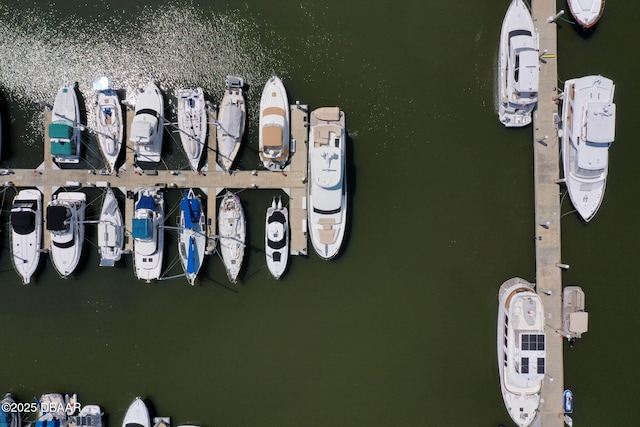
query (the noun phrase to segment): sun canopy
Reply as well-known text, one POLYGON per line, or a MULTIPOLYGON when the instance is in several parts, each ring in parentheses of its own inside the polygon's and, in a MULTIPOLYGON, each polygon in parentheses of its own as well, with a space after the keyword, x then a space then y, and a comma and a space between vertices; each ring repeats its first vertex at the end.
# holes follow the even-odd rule
POLYGON ((11 225, 13 229, 17 234, 21 235, 25 235, 31 233, 35 228, 35 219, 36 215, 34 211, 21 211, 19 212, 13 212, 11 215, 11 225))
POLYGON ((73 134, 73 127, 69 123, 61 122, 54 122, 49 125, 49 137, 55 139, 70 139, 73 134))
POLYGON ((153 236, 152 229, 152 223, 151 219, 147 218, 133 218, 133 237, 137 239, 149 239, 153 236))
POLYGON ((47 211, 46 222, 47 230, 54 231, 62 231, 67 229, 65 222, 67 218, 67 209, 65 206, 55 205, 47 207, 47 211))

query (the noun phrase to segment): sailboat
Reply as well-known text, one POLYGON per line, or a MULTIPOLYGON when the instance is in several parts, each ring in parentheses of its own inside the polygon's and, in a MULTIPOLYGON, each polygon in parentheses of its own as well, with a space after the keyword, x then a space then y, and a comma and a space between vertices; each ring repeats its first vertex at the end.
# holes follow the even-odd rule
POLYGON ((226 89, 218 110, 217 137, 217 164, 224 170, 230 172, 231 169, 240 149, 245 127, 246 117, 246 105, 243 93, 244 80, 239 77, 227 76, 226 83, 226 89))
POLYGON ((177 93, 177 111, 179 132, 183 147, 192 170, 197 171, 206 141, 208 123, 206 105, 202 88, 199 87, 194 89, 179 89, 177 93))
POLYGON ((269 271, 275 279, 279 279, 286 270, 289 258, 289 234, 288 209, 282 206, 281 198, 277 202, 274 196, 271 206, 267 210, 265 224, 265 248, 266 260, 269 271))
POLYGON ((48 203, 47 209, 46 224, 47 229, 50 233, 51 239, 50 255, 54 266, 62 278, 66 278, 75 270, 80 260, 84 239, 86 196, 83 192, 60 192, 55 199, 48 203))
POLYGON ((163 258, 164 230, 163 226, 164 222, 164 199, 162 194, 156 187, 142 188, 138 192, 138 200, 135 206, 132 227, 132 233, 134 240, 134 264, 136 276, 140 279, 148 281, 160 278, 163 258))
POLYGON ((79 106, 77 96, 73 85, 65 78, 62 85, 58 91, 52 109, 51 122, 48 127, 48 134, 50 141, 50 152, 54 160, 58 163, 79 163, 81 151, 81 130, 79 106))
POLYGON ((117 199, 112 189, 107 186, 104 197, 100 218, 98 224, 98 246, 101 257, 100 266, 114 266, 116 262, 120 260, 124 241, 124 228, 122 216, 117 199))
POLYGON ((193 285, 203 262, 206 243, 206 218, 199 198, 195 196, 193 189, 186 190, 180 203, 179 228, 179 233, 178 248, 180 259, 189 283, 193 285))
POLYGON ((10 223, 11 227, 11 249, 12 259, 15 269, 22 278, 24 284, 28 284, 39 265, 40 257, 40 252, 42 248, 42 231, 43 227, 42 218, 42 195, 39 190, 31 189, 26 189, 19 192, 14 199, 11 209, 10 223))
POLYGON ((120 154, 122 145, 124 124, 121 104, 117 92, 110 87, 107 77, 103 77, 94 81, 94 89, 98 90, 96 97, 95 109, 96 117, 96 133, 101 151, 106 160, 110 173, 115 170, 116 163, 120 154))
POLYGON ((229 280, 233 283, 236 283, 242 264, 244 255, 246 232, 246 226, 244 213, 240 199, 237 195, 229 191, 227 191, 220 204, 218 218, 219 240, 223 262, 225 266, 229 280))

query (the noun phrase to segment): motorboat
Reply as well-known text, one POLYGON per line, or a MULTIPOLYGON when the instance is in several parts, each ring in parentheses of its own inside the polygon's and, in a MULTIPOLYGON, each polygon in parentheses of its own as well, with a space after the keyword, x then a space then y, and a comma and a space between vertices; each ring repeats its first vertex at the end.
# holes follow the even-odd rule
POLYGON ((82 407, 77 415, 73 415, 68 417, 68 422, 66 427, 102 427, 103 423, 102 419, 103 413, 99 405, 84 405, 82 407))
POLYGON ((122 108, 117 91, 110 87, 108 79, 104 77, 94 81, 94 87, 97 91, 95 107, 96 121, 96 128, 95 133, 98 140, 100 149, 107 162, 108 170, 113 173, 116 169, 116 163, 120 155, 123 140, 124 124, 122 108))
POLYGON ((582 334, 588 332, 588 312, 585 311, 585 294, 581 287, 577 286, 564 286, 562 293, 562 335, 566 337, 571 343, 576 339, 582 337, 582 334))
POLYGON ((571 390, 570 389, 566 389, 563 394, 563 407, 564 413, 573 413, 573 394, 571 390))
POLYGON ((68 409, 75 408, 76 407, 75 402, 72 406, 60 393, 49 393, 47 394, 43 394, 36 402, 38 406, 35 427, 66 427, 68 420, 68 409))
POLYGON ((53 264, 61 277, 65 278, 72 274, 78 265, 82 251, 84 239, 86 196, 83 192, 60 192, 52 201, 48 203, 46 217, 46 227, 50 234, 51 244, 50 255, 53 264))
POLYGON ((347 217, 346 143, 345 113, 337 107, 323 107, 312 111, 310 121, 309 152, 308 219, 311 241, 317 254, 325 259, 332 259, 338 254, 344 239, 347 217))
POLYGON ((513 0, 509 6, 502 25, 499 48, 498 77, 498 112, 501 123, 507 127, 521 127, 532 123, 532 113, 536 106, 538 98, 539 78, 538 34, 536 30, 529 10, 523 0, 513 0))
POLYGON ((16 403, 12 397, 11 393, 7 393, 4 397, 0 402, 0 426, 5 427, 21 427, 22 423, 22 413, 18 409, 16 403))
POLYGON ((161 274, 163 255, 164 231, 164 200, 162 192, 154 187, 138 189, 138 199, 135 205, 132 227, 135 272, 137 277, 148 282, 159 278, 161 274))
POLYGON ((598 75, 566 80, 564 88, 562 111, 562 157, 565 181, 571 201, 580 216, 587 222, 594 218, 603 200, 608 172, 608 152, 615 138, 615 128, 616 106, 613 101, 615 86, 612 80, 598 75))
POLYGON ((38 268, 42 246, 42 232, 43 228, 42 215, 42 195, 39 190, 31 189, 26 189, 20 191, 15 197, 11 209, 10 223, 11 229, 11 251, 13 264, 17 272, 22 278, 24 284, 30 283, 32 277, 38 268))
POLYGON ((498 298, 499 304, 497 326, 497 359, 501 390, 506 409, 517 426, 524 427, 531 425, 537 415, 540 402, 540 392, 545 375, 546 357, 546 343, 544 311, 543 305, 532 284, 525 280, 517 277, 505 281, 500 288, 498 298))
POLYGON ((192 170, 197 171, 203 151, 206 146, 207 129, 208 125, 206 103, 204 96, 203 89, 199 87, 194 89, 186 88, 177 90, 177 105, 178 127, 183 147, 192 170))
POLYGON ((57 92, 51 112, 51 121, 48 126, 48 135, 50 142, 50 152, 54 161, 58 163, 68 163, 75 164, 79 163, 81 154, 81 138, 82 128, 78 100, 74 85, 65 78, 62 85, 57 92))
POLYGON ((184 195, 180 203, 180 213, 178 219, 179 236, 178 243, 178 250, 180 259, 188 281, 193 286, 204 259, 205 246, 207 242, 206 229, 206 217, 203 211, 201 202, 199 198, 195 196, 193 189, 184 190, 184 195))
POLYGON ((226 83, 226 88, 221 102, 218 108, 217 121, 217 163, 224 170, 230 172, 241 146, 246 122, 246 105, 243 92, 244 81, 241 77, 227 76, 226 83))
POLYGON ((137 161, 146 162, 160 162, 163 136, 164 116, 164 100, 159 88, 151 81, 142 89, 137 99, 135 105, 135 114, 131 126, 131 130, 130 141, 134 143, 134 151, 137 161))
POLYGON ((271 171, 281 171, 287 164, 289 157, 290 135, 290 114, 288 100, 285 88, 281 80, 276 76, 272 76, 266 84, 263 90, 260 103, 259 130, 259 156, 264 166, 271 171))
POLYGON ((582 26, 584 29, 588 29, 594 26, 599 20, 603 13, 605 4, 605 0, 567 0, 567 3, 572 14, 578 25, 582 26))
POLYGON ((281 197, 277 202, 274 196, 271 206, 267 210, 265 224, 265 248, 266 260, 269 271, 275 279, 279 279, 285 271, 287 267, 289 256, 289 234, 288 209, 282 205, 281 197))
POLYGON ((218 231, 221 256, 226 269, 229 280, 233 283, 236 283, 243 261, 245 247, 246 229, 245 217, 240 198, 234 193, 227 191, 220 204, 218 218, 218 231))
POLYGON ((98 246, 101 257, 100 266, 114 266, 116 262, 120 260, 122 253, 124 242, 124 224, 118 201, 111 187, 107 187, 105 191, 100 217, 98 224, 98 246))
POLYGON ((122 427, 151 427, 149 412, 147 407, 143 400, 139 397, 136 397, 129 407, 126 412, 123 420, 122 427))

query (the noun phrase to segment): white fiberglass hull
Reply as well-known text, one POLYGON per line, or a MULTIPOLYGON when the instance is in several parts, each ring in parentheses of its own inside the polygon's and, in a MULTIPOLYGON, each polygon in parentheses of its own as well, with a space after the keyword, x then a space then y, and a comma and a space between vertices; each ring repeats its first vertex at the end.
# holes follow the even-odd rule
POLYGON ((67 228, 63 230, 52 230, 53 223, 49 218, 49 212, 48 210, 47 224, 51 237, 50 257, 55 268, 61 277, 65 278, 72 274, 78 266, 81 256, 84 241, 86 194, 79 192, 62 192, 57 195, 56 199, 48 204, 48 208, 54 206, 64 207, 67 212, 67 217, 65 221, 67 228))
POLYGON ((137 161, 146 162, 160 162, 164 127, 164 102, 162 94, 159 89, 153 82, 149 82, 138 96, 135 106, 135 115, 132 122, 130 140, 134 145, 134 151, 137 161))
POLYGON ((570 79, 565 82, 562 110, 562 159, 566 186, 573 205, 584 221, 588 222, 593 219, 600 207, 604 196, 608 171, 608 151, 614 137, 614 130, 610 126, 606 127, 606 132, 599 132, 606 136, 607 143, 590 141, 593 130, 597 131, 599 124, 597 118, 607 118, 611 125, 615 125, 615 105, 613 101, 615 86, 611 80, 601 76, 594 75, 575 79, 570 79))
POLYGON ((314 110, 311 114, 309 142, 309 174, 308 197, 308 225, 311 242, 317 254, 325 259, 331 259, 337 256, 343 243, 346 228, 347 216, 346 138, 345 114, 336 107, 326 107, 314 110))
POLYGON ((289 157, 290 135, 290 113, 288 100, 285 88, 281 80, 276 76, 272 76, 266 84, 263 90, 260 103, 259 134, 259 156, 264 166, 271 171, 281 171, 287 164, 289 157))
POLYGON ((179 221, 178 251, 181 263, 188 281, 193 286, 198 274, 204 260, 205 249, 207 241, 206 232, 206 217, 202 209, 202 205, 191 188, 181 202, 179 221), (193 206, 193 200, 197 200, 197 204, 198 208, 190 210, 189 206, 193 206), (186 218, 191 214, 191 222, 186 218))
POLYGON ((17 272, 21 277, 24 284, 30 283, 32 277, 38 268, 40 259, 40 251, 42 248, 42 231, 43 227, 42 214, 42 195, 38 190, 32 189, 27 189, 19 192, 13 200, 10 223, 11 227, 11 249, 12 261, 17 272))
POLYGON ((55 98, 51 113, 51 124, 63 124, 70 128, 70 133, 64 136, 53 134, 51 125, 50 124, 48 133, 52 149, 52 158, 58 163, 79 163, 81 151, 81 126, 78 98, 72 83, 65 79, 58 91, 55 98), (53 146, 68 147, 66 150, 55 150, 53 146))
POLYGON ((116 163, 121 151, 124 125, 122 109, 118 95, 116 90, 109 89, 98 92, 96 102, 96 131, 97 137, 101 151, 107 163, 110 172, 115 171, 116 163))
POLYGON ((138 190, 138 200, 135 206, 133 221, 134 255, 134 266, 137 279, 148 281, 159 279, 162 271, 164 236, 164 201, 162 193, 155 188, 152 187, 138 190), (153 200, 153 207, 142 207, 141 202, 144 197, 153 200), (136 223, 143 224, 142 234, 137 234, 136 223))
POLYGON ((224 171, 230 171, 237 156, 240 149, 245 127, 246 115, 246 105, 244 99, 242 87, 227 87, 219 107, 217 121, 218 121, 217 132, 217 163, 224 171))
POLYGON ((579 25, 586 29, 593 27, 599 20, 604 10, 605 0, 567 0, 571 13, 579 25))
POLYGON ((101 255, 100 266, 114 266, 121 258, 124 241, 124 227, 123 220, 118 201, 112 189, 108 187, 105 194, 98 227, 98 243, 99 251, 101 255))
POLYGON ((244 212, 239 197, 231 192, 227 191, 220 205, 218 217, 218 229, 220 250, 227 273, 229 279, 232 283, 236 283, 242 264, 244 256, 246 232, 246 226, 244 212))
POLYGON ((179 89, 177 95, 178 106, 177 110, 179 131, 182 144, 192 170, 197 171, 203 150, 206 146, 206 140, 208 123, 206 105, 202 88, 197 88, 193 89, 179 89))
POLYGON ((529 125, 532 121, 532 113, 537 103, 539 70, 538 45, 538 36, 529 10, 522 0, 512 0, 505 15, 502 26, 499 48, 498 71, 498 113, 501 123, 507 127, 521 127, 529 125))
POLYGON ((143 400, 138 397, 136 397, 129 407, 126 412, 123 420, 122 427, 141 427, 150 427, 150 418, 149 414, 148 409, 143 400))
POLYGON ((276 204, 275 197, 271 206, 267 209, 265 223, 265 248, 266 260, 269 271, 275 279, 279 279, 284 273, 287 267, 289 258, 289 236, 290 232, 288 218, 288 209, 282 206, 281 200, 276 204))

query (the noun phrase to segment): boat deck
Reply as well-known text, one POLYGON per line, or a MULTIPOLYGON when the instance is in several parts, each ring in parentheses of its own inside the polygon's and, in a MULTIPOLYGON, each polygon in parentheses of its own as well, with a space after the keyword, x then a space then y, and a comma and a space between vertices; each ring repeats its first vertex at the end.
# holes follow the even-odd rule
POLYGON ((549 17, 555 17, 555 0, 532 0, 532 16, 539 35, 539 45, 541 54, 539 80, 539 98, 537 108, 534 113, 533 126, 535 217, 536 279, 537 291, 544 305, 547 337, 546 360, 546 375, 542 390, 539 416, 534 422, 546 427, 564 427, 563 395, 564 389, 563 350, 563 339, 559 332, 562 328, 562 274, 560 216, 560 188, 557 183, 560 177, 557 105, 554 100, 557 95, 557 24, 548 22, 549 17))
MULTIPOLYGON (((52 200, 52 195, 60 188, 97 187, 111 186, 119 189, 124 194, 136 188, 154 186, 170 188, 200 188, 207 196, 207 217, 209 238, 207 252, 212 253, 215 248, 216 218, 217 211, 216 197, 224 188, 237 189, 283 189, 289 196, 289 204, 291 235, 290 255, 307 255, 307 218, 306 211, 308 136, 308 107, 297 103, 291 106, 291 116, 292 148, 290 164, 284 172, 273 172, 266 170, 242 171, 237 169, 231 174, 211 167, 215 163, 215 151, 209 149, 206 153, 209 170, 202 173, 182 170, 178 173, 170 170, 141 170, 134 167, 133 150, 127 149, 125 163, 117 175, 102 175, 100 171, 83 169, 61 169, 53 160, 48 147, 48 125, 51 120, 51 112, 45 109, 44 138, 44 162, 36 169, 12 169, 12 174, 6 175, 3 184, 19 187, 37 187, 43 194, 43 208, 52 200)), ((125 241, 125 253, 131 253, 133 241, 130 235, 134 206, 134 199, 126 198, 124 216, 126 232, 125 241)), ((215 124, 210 124, 208 142, 210 148, 216 146, 215 124)), ((51 244, 49 233, 44 231, 43 249, 48 250, 51 244)), ((134 112, 128 111, 126 115, 127 130, 130 128, 134 112)))

